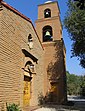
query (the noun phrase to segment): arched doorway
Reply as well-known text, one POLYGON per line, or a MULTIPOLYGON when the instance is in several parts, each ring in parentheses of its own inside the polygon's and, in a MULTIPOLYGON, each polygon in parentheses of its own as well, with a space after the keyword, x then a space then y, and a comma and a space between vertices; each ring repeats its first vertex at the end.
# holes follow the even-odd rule
POLYGON ((27 61, 24 68, 24 82, 23 80, 24 84, 23 99, 23 102, 24 106, 28 106, 30 104, 31 94, 31 81, 32 77, 31 72, 31 66, 33 65, 31 61, 27 61))
POLYGON ((25 108, 29 106, 30 104, 31 97, 32 93, 32 87, 31 89, 32 85, 32 82, 33 74, 36 74, 35 69, 35 62, 37 64, 38 59, 30 53, 25 49, 22 49, 23 54, 25 55, 24 60, 24 65, 22 69, 24 70, 24 74, 23 87, 24 85, 23 90, 23 107, 25 108))

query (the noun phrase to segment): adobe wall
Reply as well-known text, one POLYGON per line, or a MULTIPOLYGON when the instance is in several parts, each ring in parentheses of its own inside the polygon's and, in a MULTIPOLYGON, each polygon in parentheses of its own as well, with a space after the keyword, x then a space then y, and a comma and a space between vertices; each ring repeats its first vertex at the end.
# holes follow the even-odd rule
POLYGON ((38 59, 38 64, 34 63, 35 65, 36 75, 33 75, 32 84, 31 100, 30 105, 37 105, 38 103, 38 94, 42 92, 43 94, 43 88, 44 88, 43 84, 44 78, 43 73, 44 75, 43 66, 43 50, 41 45, 36 35, 31 23, 27 21, 18 15, 16 14, 12 11, 3 6, 3 10, 0 11, 0 48, 0 111, 3 109, 5 110, 6 101, 8 103, 15 103, 20 105, 20 107, 23 107, 23 89, 24 71, 21 69, 24 67, 24 63, 25 57, 23 53, 22 52, 23 47, 25 49, 34 56, 38 59), (27 46, 28 40, 28 35, 31 34, 33 38, 34 47, 30 51, 28 44, 27 46), (2 17, 1 15, 2 12, 2 17))
POLYGON ((55 97, 57 102, 59 103, 57 104, 63 103, 61 102, 66 101, 66 76, 65 61, 65 56, 63 51, 65 51, 63 44, 64 45, 62 40, 57 40, 57 41, 50 43, 52 42, 43 43, 43 45, 45 52, 45 56, 44 54, 45 60, 45 69, 47 70, 47 74, 45 76, 45 82, 46 86, 45 87, 45 91, 50 91, 50 89, 51 87, 49 83, 54 82, 56 82, 56 94, 57 98, 55 97))

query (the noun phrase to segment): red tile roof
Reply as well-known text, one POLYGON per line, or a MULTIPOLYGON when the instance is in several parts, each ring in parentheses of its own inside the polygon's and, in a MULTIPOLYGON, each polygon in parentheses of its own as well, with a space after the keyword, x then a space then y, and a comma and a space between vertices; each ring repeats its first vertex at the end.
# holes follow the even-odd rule
POLYGON ((1 5, 5 6, 7 8, 20 16, 24 19, 31 23, 32 26, 37 36, 42 47, 43 48, 42 44, 39 38, 34 26, 32 22, 29 18, 22 14, 17 10, 11 6, 7 4, 7 3, 2 0, 0 0, 1 5))

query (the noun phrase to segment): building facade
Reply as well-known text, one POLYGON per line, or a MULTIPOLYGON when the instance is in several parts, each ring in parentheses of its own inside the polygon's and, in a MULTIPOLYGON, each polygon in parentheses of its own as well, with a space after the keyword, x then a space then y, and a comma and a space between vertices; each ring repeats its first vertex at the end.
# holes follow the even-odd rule
POLYGON ((51 94, 51 97, 54 98, 56 97, 56 99, 51 99, 52 103, 53 102, 61 103, 66 100, 66 84, 65 72, 66 74, 65 67, 65 50, 64 43, 62 37, 62 28, 60 20, 59 11, 58 7, 57 2, 46 3, 38 6, 38 19, 36 22, 36 30, 30 20, 30 19, 25 16, 12 7, 5 3, 5 2, 1 1, 0 4, 0 111, 4 110, 5 111, 6 109, 6 103, 8 104, 12 104, 13 103, 18 104, 23 111, 27 111, 26 107, 27 108, 30 106, 34 106, 38 105, 39 97, 39 95, 43 95, 45 97, 49 95, 47 94, 51 94))

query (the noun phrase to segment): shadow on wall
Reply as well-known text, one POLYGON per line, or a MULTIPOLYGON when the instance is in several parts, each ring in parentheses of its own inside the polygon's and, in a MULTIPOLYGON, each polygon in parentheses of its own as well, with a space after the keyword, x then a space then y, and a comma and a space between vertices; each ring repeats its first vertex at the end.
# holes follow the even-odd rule
POLYGON ((48 77, 51 87, 50 91, 48 95, 50 95, 51 98, 52 96, 52 102, 61 103, 65 102, 66 92, 67 92, 66 89, 66 77, 65 62, 65 57, 64 53, 65 49, 64 45, 63 40, 61 40, 57 41, 59 40, 55 41, 54 47, 55 49, 54 61, 51 61, 48 66, 47 71, 48 77))
POLYGON ((67 93, 66 88, 66 77, 65 62, 65 58, 64 51, 63 53, 65 46, 64 48, 64 44, 62 40, 58 40, 60 41, 56 40, 54 45, 55 51, 54 60, 49 63, 47 70, 48 78, 50 85, 49 93, 48 91, 47 94, 44 96, 40 93, 38 97, 39 103, 39 105, 46 105, 53 104, 51 105, 58 104, 62 104, 66 102, 67 102, 66 99, 66 93, 67 95, 66 91, 67 93))
MULTIPOLYGON (((44 105, 42 106, 50 104, 54 104, 53 100, 54 102, 53 96, 51 92, 50 92, 45 95, 47 96, 44 96, 40 93, 38 96, 38 101, 39 105, 44 105)), ((55 98, 56 98, 56 97, 55 96, 55 98)), ((56 103, 56 102, 55 101, 55 103, 56 103)))
POLYGON ((48 66, 47 71, 48 76, 49 80, 58 80, 60 78, 63 71, 63 67, 64 67, 62 63, 63 61, 63 54, 62 45, 62 41, 56 41, 54 45, 55 49, 55 53, 54 57, 55 61, 51 61, 48 66))
MULTIPOLYGON (((38 95, 38 102, 39 104, 37 104, 44 107, 48 107, 48 108, 51 107, 51 108, 54 107, 55 108, 56 107, 57 108, 58 105, 61 108, 71 109, 72 110, 72 109, 76 109, 76 106, 74 106, 74 102, 73 101, 68 101, 66 103, 63 104, 56 104, 56 102, 52 102, 52 96, 51 93, 47 94, 45 97, 42 95, 42 93, 41 93, 38 95), (74 106, 74 107, 73 106, 74 106)), ((56 97, 55 97, 56 98, 56 97)))

